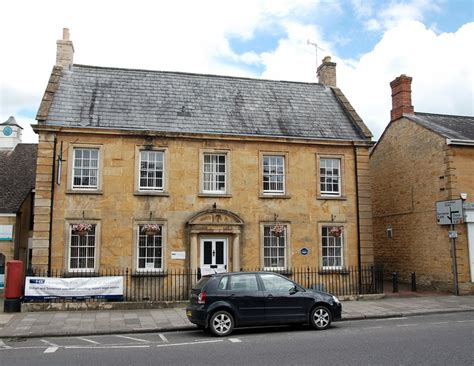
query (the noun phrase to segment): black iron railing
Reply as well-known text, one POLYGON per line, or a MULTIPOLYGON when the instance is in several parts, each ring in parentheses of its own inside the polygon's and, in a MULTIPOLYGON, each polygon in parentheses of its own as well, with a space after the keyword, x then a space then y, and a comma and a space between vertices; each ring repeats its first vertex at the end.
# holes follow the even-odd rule
MULTIPOLYGON (((132 302, 151 301, 188 301, 192 286, 201 278, 201 270, 181 269, 171 269, 164 271, 145 271, 135 272, 128 268, 110 268, 102 269, 97 272, 69 272, 62 270, 37 270, 33 269, 28 275, 34 277, 53 277, 57 278, 88 277, 119 276, 123 277, 123 300, 132 302)), ((352 267, 334 270, 330 270, 312 267, 289 268, 277 270, 254 268, 244 269, 240 271, 265 271, 279 273, 307 288, 328 292, 340 296, 344 296, 383 293, 383 271, 381 267, 375 266, 369 266, 360 269, 352 267)), ((74 301, 79 299, 71 298, 55 298, 47 301, 74 301)), ((80 297, 81 301, 98 301, 97 298, 80 297)))

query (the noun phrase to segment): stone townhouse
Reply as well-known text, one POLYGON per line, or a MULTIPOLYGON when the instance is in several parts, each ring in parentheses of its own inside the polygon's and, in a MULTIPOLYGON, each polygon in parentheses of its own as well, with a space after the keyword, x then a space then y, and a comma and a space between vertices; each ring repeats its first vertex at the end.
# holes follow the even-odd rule
POLYGON ((387 272, 398 272, 402 280, 409 281, 412 272, 416 273, 419 284, 444 290, 454 291, 454 277, 451 244, 448 234, 449 226, 438 225, 435 202, 465 198, 464 222, 454 226, 459 235, 456 241, 456 253, 459 288, 460 293, 474 293, 474 188, 474 116, 456 116, 414 112, 411 100, 411 77, 402 75, 390 83, 392 90, 392 102, 391 121, 378 142, 371 152, 370 163, 373 176, 373 188, 375 259, 378 263, 383 263, 387 272))
POLYGON ((54 67, 37 116, 38 124, 35 129, 39 136, 33 252, 35 268, 64 269, 69 272, 96 271, 105 268, 131 268, 134 274, 180 268, 195 268, 234 271, 251 268, 280 269, 303 266, 321 267, 328 270, 373 264, 373 254, 370 181, 368 155, 372 135, 336 85, 336 65, 327 57, 318 70, 321 83, 305 83, 182 73, 86 66, 73 64, 73 45, 65 28, 63 39, 58 41, 57 63, 54 67))
POLYGON ((33 224, 33 206, 34 194, 37 144, 29 144, 21 143, 22 135, 22 127, 18 124, 13 116, 6 121, 0 124, 0 241, 0 288, 2 288, 6 260, 23 260, 25 271, 30 263, 30 252, 33 224))

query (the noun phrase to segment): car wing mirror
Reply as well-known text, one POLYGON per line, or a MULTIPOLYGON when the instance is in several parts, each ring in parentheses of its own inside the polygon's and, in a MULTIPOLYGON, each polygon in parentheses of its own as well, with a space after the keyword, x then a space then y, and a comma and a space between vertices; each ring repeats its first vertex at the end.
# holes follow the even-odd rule
POLYGON ((289 292, 290 294, 294 294, 298 292, 299 292, 299 290, 297 286, 295 286, 291 288, 290 287, 289 292))

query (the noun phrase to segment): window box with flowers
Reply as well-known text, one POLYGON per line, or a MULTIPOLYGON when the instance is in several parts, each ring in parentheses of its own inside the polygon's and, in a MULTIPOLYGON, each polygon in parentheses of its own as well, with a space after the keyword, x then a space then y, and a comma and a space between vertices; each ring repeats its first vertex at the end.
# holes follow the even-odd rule
POLYGON ((144 224, 141 228, 141 232, 146 235, 148 236, 152 236, 156 235, 160 233, 161 229, 160 225, 156 224, 144 224))
POLYGON ((78 235, 80 236, 84 236, 91 232, 93 228, 91 224, 85 223, 80 223, 76 224, 73 224, 71 228, 72 228, 73 233, 78 235))

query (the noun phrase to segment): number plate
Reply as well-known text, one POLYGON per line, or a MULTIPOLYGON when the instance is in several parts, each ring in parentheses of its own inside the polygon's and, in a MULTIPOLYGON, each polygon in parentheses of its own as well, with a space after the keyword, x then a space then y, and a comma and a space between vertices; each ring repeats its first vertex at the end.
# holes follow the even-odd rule
POLYGON ((192 316, 192 311, 188 310, 186 313, 187 316, 190 317, 192 316))

